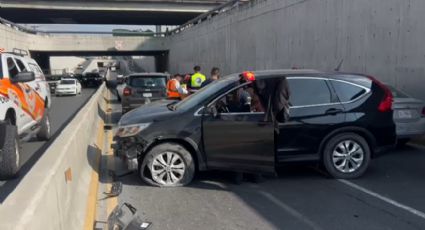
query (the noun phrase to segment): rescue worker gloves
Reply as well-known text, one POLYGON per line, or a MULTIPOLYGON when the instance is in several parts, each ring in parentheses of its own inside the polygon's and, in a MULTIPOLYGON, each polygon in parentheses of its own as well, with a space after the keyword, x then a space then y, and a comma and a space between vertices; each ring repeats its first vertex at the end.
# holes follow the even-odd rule
POLYGON ((130 125, 124 126, 120 126, 117 131, 116 136, 121 137, 126 137, 133 136, 137 134, 141 131, 147 128, 152 123, 143 123, 141 124, 130 125))

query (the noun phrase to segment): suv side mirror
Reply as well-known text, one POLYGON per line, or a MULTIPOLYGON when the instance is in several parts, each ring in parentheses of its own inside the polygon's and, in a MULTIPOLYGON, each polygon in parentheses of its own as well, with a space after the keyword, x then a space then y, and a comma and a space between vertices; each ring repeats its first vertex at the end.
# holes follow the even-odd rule
POLYGON ((14 77, 9 80, 13 83, 23 82, 27 82, 34 81, 35 80, 35 76, 34 72, 20 72, 14 77))
POLYGON ((217 117, 218 116, 218 112, 215 106, 211 106, 207 108, 207 112, 213 116, 213 117, 217 117))

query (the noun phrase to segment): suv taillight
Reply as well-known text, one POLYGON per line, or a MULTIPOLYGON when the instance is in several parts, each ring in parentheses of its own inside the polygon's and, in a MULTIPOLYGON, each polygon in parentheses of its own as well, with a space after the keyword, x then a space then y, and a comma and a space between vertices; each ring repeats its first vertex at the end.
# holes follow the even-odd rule
POLYGON ((393 98, 393 96, 391 90, 386 86, 382 83, 373 77, 369 76, 367 77, 370 79, 382 89, 383 89, 384 93, 384 97, 383 98, 379 104, 378 109, 381 112, 388 112, 392 110, 393 98))
POLYGON ((129 88, 124 88, 123 93, 124 96, 130 96, 131 94, 131 89, 129 88))

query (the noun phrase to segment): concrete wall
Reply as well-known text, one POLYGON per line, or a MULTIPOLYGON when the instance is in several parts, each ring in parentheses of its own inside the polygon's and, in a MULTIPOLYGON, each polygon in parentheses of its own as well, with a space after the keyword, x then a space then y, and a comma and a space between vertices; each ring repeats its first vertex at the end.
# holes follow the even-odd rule
POLYGON ((5 230, 13 229, 56 230, 61 229, 65 230, 82 229, 85 221, 89 187, 92 171, 99 162, 95 159, 99 156, 102 146, 96 146, 96 140, 99 131, 103 131, 103 127, 95 127, 102 124, 101 119, 106 109, 104 97, 106 91, 103 85, 60 134, 14 190, 0 206, 0 214, 1 218, 0 229, 5 230), (72 181, 65 181, 65 173, 69 168, 72 173, 72 181))
POLYGON ((325 70, 333 70, 341 59, 344 59, 342 71, 349 71, 367 73, 375 76, 408 92, 413 96, 425 99, 425 47, 423 43, 425 35, 425 1, 421 0, 258 0, 229 12, 211 19, 170 38, 170 72, 189 72, 195 64, 200 64, 207 74, 212 66, 219 66, 225 74, 250 69, 263 69, 301 67, 325 70))

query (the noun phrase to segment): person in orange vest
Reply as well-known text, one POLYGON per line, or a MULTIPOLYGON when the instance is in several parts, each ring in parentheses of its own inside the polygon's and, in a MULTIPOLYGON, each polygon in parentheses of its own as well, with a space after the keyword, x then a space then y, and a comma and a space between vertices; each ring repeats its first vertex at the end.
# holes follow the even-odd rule
POLYGON ((183 87, 182 86, 181 82, 183 78, 182 77, 180 74, 175 74, 174 77, 167 82, 167 97, 170 99, 179 100, 186 96, 188 93, 188 91, 183 87))

